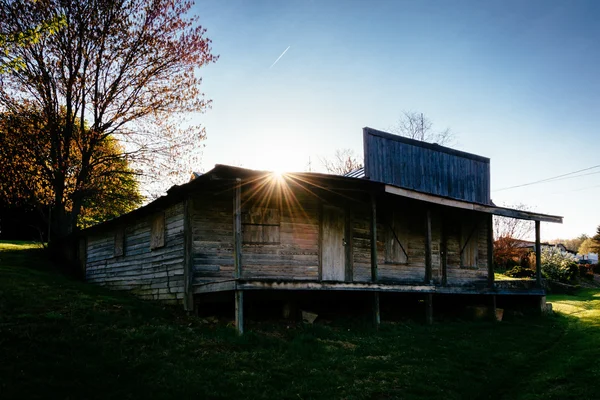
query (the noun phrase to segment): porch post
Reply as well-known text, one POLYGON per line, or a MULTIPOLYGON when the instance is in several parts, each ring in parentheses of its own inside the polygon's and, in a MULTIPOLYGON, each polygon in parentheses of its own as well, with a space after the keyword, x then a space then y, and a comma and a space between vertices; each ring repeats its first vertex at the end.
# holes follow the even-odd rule
POLYGON ((541 287, 541 253, 540 230, 540 221, 536 219, 535 223, 536 245, 536 283, 537 287, 541 287))
POLYGON ((494 248, 493 225, 493 215, 489 213, 487 224, 487 253, 488 275, 488 287, 493 288, 495 284, 494 266, 493 263, 494 260, 493 255, 494 248))
POLYGON ((445 218, 442 220, 441 239, 440 249, 441 253, 441 271, 442 277, 441 281, 443 287, 447 285, 447 240, 448 234, 447 223, 447 219, 445 218))
POLYGON ((371 278, 372 282, 377 282, 378 280, 377 250, 377 221, 376 198, 373 193, 371 196, 371 225, 370 229, 371 233, 370 237, 371 245, 371 278))
POLYGON ((431 210, 428 208, 426 212, 426 222, 425 253, 425 269, 424 284, 430 284, 432 277, 432 240, 431 217, 431 210))
POLYGON ((242 274, 241 253, 242 253, 241 222, 241 179, 237 178, 235 183, 233 204, 234 216, 233 214, 234 222, 234 277, 237 279, 241 278, 242 274))
POLYGON ((424 296, 426 296, 425 302, 426 308, 426 324, 430 325, 431 324, 433 323, 433 295, 432 293, 428 293, 424 296))
POLYGON ((244 292, 236 289, 235 292, 235 322, 236 328, 238 335, 242 335, 244 332, 244 315, 243 311, 244 297, 244 292))
POLYGON ((242 277, 242 264, 241 260, 242 252, 241 221, 241 179, 236 178, 233 203, 234 235, 234 278, 236 279, 235 300, 235 321, 236 329, 239 335, 243 334, 244 329, 243 300, 243 291, 237 289, 237 280, 242 277))
MULTIPOLYGON (((371 257, 371 282, 378 282, 377 248, 377 219, 376 198, 375 194, 371 194, 371 257)), ((373 321, 375 326, 378 327, 380 323, 380 312, 379 293, 374 291, 373 296, 373 321)))

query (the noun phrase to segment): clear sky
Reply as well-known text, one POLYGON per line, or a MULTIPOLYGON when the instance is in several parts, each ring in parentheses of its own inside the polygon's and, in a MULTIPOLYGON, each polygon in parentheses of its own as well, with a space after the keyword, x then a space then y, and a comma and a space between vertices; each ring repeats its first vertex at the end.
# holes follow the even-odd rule
POLYGON ((213 108, 197 119, 208 129, 201 170, 207 170, 217 163, 272 170, 304 171, 310 159, 314 169, 320 169, 319 157, 332 155, 337 148, 350 148, 362 156, 362 127, 367 126, 387 131, 398 119, 403 109, 425 113, 439 129, 449 127, 458 135, 456 148, 492 158, 492 198, 496 204, 527 204, 532 210, 565 216, 564 225, 542 224, 542 240, 593 234, 600 223, 600 167, 586 172, 594 174, 503 191, 494 190, 560 175, 600 164, 600 1, 423 1, 320 1, 300 0, 263 1, 213 0, 198 2, 193 9, 212 40, 214 53, 220 55, 218 62, 200 70, 205 95, 213 100, 213 108))

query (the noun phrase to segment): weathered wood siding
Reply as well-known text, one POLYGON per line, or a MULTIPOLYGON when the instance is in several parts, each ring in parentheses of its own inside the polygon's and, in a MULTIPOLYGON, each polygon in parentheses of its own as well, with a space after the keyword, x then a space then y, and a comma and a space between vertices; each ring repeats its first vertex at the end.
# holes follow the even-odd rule
MULTIPOLYGON (((310 191, 288 188, 286 196, 264 195, 265 188, 245 184, 242 188, 242 218, 243 240, 241 258, 242 278, 263 278, 293 280, 319 280, 320 255, 330 253, 321 251, 324 219, 324 210, 335 206, 345 217, 340 222, 349 224, 348 229, 341 227, 336 231, 340 237, 332 241, 336 243, 342 241, 352 246, 350 272, 346 269, 345 278, 351 275, 354 282, 371 282, 370 205, 366 198, 349 201, 342 196, 310 194, 310 191), (352 237, 345 237, 348 232, 352 237)), ((423 283, 425 278, 425 245, 426 211, 430 207, 432 218, 432 282, 442 284, 442 240, 445 233, 447 250, 447 284, 452 285, 467 285, 478 284, 487 278, 487 240, 485 215, 448 207, 430 206, 422 202, 387 196, 378 200, 377 210, 377 248, 379 278, 381 282, 423 283), (471 235, 467 250, 475 251, 476 265, 463 265, 460 254, 465 240, 465 231, 471 235)), ((206 282, 232 280, 234 276, 233 245, 233 193, 231 188, 194 196, 192 213, 194 284, 198 285, 206 282)), ((344 267, 340 264, 340 274, 333 277, 323 270, 323 279, 343 280, 344 267)))
MULTIPOLYGON (((317 197, 304 191, 290 191, 287 196, 276 194, 270 186, 242 184, 242 278, 266 278, 303 280, 310 279, 317 280, 319 271, 319 202, 317 197)), ((193 232, 193 249, 194 281, 195 285, 217 280, 233 279, 233 191, 223 190, 215 194, 206 194, 195 196, 192 218, 193 232)))
POLYGON ((447 197, 485 204, 490 204, 490 162, 487 158, 437 145, 431 144, 365 128, 363 133, 364 137, 364 160, 365 176, 372 180, 386 183, 405 188, 447 197))
POLYGON ((90 282, 108 286, 112 289, 127 290, 143 298, 164 301, 170 303, 179 303, 183 297, 183 278, 184 242, 183 225, 184 221, 183 204, 179 203, 164 210, 164 241, 164 245, 151 250, 151 224, 155 219, 155 215, 148 216, 128 225, 123 225, 106 231, 90 234, 87 239, 86 270, 86 279, 90 282))

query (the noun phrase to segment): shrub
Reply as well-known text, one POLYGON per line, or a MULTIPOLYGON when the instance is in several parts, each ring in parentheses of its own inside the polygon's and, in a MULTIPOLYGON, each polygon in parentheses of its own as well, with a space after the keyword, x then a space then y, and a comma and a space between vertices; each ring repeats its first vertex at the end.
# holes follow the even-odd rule
POLYGON ((543 248, 541 254, 542 274, 545 278, 565 283, 573 282, 578 275, 579 271, 576 257, 569 253, 563 253, 557 248, 543 248))
POLYGON ((591 264, 580 264, 578 265, 579 271, 579 276, 585 278, 589 280, 593 280, 594 279, 593 274, 594 274, 593 269, 593 265, 591 264))
POLYGON ((505 272, 505 275, 515 278, 531 278, 535 276, 535 271, 531 269, 522 267, 520 266, 516 266, 513 268, 505 272))

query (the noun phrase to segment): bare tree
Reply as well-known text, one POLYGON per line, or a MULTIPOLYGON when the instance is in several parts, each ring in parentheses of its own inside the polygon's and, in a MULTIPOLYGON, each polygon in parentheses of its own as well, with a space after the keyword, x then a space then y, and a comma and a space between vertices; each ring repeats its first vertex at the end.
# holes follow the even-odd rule
POLYGON ((202 127, 182 124, 182 116, 206 110, 211 104, 202 95, 197 69, 216 60, 211 51, 211 43, 197 19, 187 15, 193 3, 188 0, 117 0, 108 2, 96 0, 0 0, 0 33, 9 34, 34 30, 46 21, 64 20, 51 37, 44 36, 24 46, 12 45, 5 48, 0 63, 8 66, 18 63, 21 68, 8 68, 6 74, 0 76, 0 111, 18 113, 31 106, 42 111, 45 123, 40 132, 48 136, 49 154, 30 148, 31 158, 49 175, 53 195, 52 228, 58 238, 76 229, 76 222, 95 171, 102 169, 97 167, 118 159, 132 163, 136 172, 165 183, 177 176, 184 178, 199 149, 198 143, 206 136, 202 127), (119 140, 121 152, 96 158, 97 148, 114 139, 119 140), (69 165, 69 155, 76 149, 82 158, 78 165, 69 165), (65 190, 68 179, 75 181, 72 192, 65 190))
POLYGON ((454 144, 456 139, 455 133, 449 128, 439 131, 434 129, 432 121, 422 113, 410 111, 403 111, 396 125, 390 128, 391 132, 401 136, 417 140, 448 146, 454 144))
POLYGON ((339 175, 344 175, 350 172, 363 167, 364 166, 352 149, 337 149, 333 157, 329 158, 322 158, 319 160, 328 173, 339 175))

